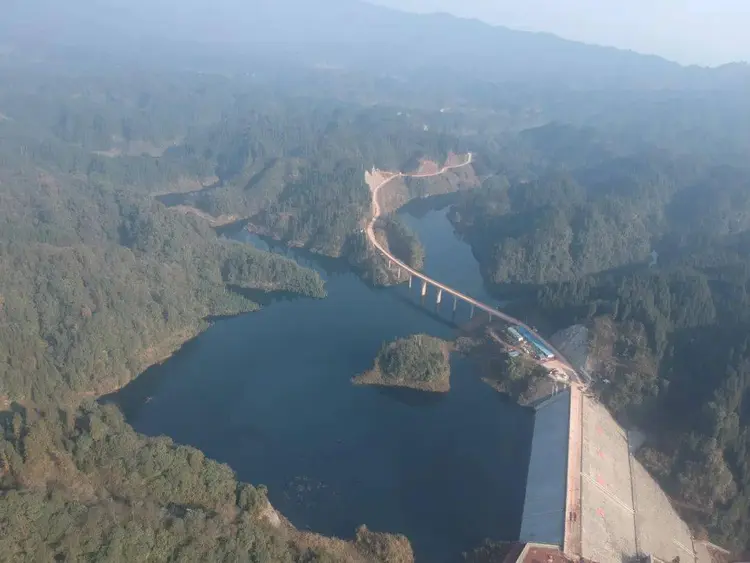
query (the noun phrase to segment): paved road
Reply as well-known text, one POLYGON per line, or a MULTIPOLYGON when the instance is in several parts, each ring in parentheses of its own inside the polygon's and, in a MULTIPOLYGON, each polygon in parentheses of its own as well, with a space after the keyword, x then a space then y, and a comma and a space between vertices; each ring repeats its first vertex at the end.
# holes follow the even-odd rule
POLYGON ((446 166, 434 173, 428 174, 416 174, 412 175, 401 173, 391 175, 376 185, 371 187, 372 195, 373 215, 366 228, 367 237, 376 249, 386 258, 411 275, 451 295, 472 305, 477 309, 487 312, 490 316, 498 318, 508 323, 524 327, 533 334, 556 355, 557 359, 561 362, 577 376, 575 370, 565 357, 530 327, 519 320, 454 289, 414 269, 391 254, 389 250, 380 243, 375 236, 374 229, 375 222, 381 214, 380 205, 378 201, 378 193, 381 188, 395 179, 404 177, 423 178, 438 176, 450 170, 459 168, 469 165, 473 162, 473 155, 469 153, 467 161, 457 165, 446 166))

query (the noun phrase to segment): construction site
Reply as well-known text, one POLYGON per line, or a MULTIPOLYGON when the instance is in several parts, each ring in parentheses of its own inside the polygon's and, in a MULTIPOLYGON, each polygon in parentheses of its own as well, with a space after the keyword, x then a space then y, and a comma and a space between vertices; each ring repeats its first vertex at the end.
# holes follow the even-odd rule
MULTIPOLYGON (((632 453, 626 432, 600 403, 576 386, 572 386, 556 394, 543 399, 535 404, 535 420, 519 546, 530 546, 545 553, 546 561, 553 554, 561 560, 612 563, 647 560, 669 562, 674 561, 704 563, 723 560, 728 554, 716 546, 695 540, 665 494, 632 453)), ((514 552, 507 561, 526 561, 519 552, 514 552)))

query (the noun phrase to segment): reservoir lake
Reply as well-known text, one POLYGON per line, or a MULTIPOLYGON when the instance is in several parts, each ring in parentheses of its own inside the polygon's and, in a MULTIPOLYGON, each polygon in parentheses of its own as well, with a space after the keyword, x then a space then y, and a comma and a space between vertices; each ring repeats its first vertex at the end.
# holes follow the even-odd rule
MULTIPOLYGON (((460 560, 462 553, 479 546, 485 538, 515 541, 519 533, 533 422, 533 414, 481 382, 469 360, 453 355, 450 393, 434 394, 402 389, 354 386, 349 379, 370 368, 382 343, 420 332, 451 340, 458 334, 452 320, 452 298, 443 299, 442 311, 436 311, 433 293, 420 303, 418 283, 410 293, 406 284, 390 288, 371 288, 352 273, 344 261, 320 257, 272 243, 238 230, 231 238, 288 256, 322 273, 329 296, 321 300, 269 295, 261 311, 218 321, 165 362, 151 368, 109 400, 118 402, 131 426, 146 435, 167 435, 177 443, 195 446, 210 457, 231 466, 240 480, 267 487, 271 503, 298 528, 350 539, 359 525, 366 524, 371 530, 404 534, 410 539, 418 562, 447 563, 460 560)), ((426 247, 425 273, 487 303, 498 304, 487 294, 470 246, 457 237, 444 209, 428 209, 418 213, 402 211, 400 215, 426 247)), ((468 320, 468 304, 459 304, 456 320, 468 320)))

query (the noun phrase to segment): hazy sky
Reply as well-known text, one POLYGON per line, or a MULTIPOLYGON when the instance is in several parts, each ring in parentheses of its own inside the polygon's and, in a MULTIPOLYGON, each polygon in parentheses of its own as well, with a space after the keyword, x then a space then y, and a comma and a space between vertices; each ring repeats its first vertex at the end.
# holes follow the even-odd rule
POLYGON ((424 12, 443 11, 466 17, 475 17, 491 23, 519 29, 551 32, 566 38, 657 54, 678 62, 715 65, 738 60, 750 61, 750 0, 371 0, 376 3, 399 9, 424 12))

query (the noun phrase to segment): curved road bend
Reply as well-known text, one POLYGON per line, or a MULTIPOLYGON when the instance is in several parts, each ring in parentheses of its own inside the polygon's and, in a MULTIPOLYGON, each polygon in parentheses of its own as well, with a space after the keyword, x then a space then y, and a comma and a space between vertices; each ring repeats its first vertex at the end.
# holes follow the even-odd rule
POLYGON ((574 373, 580 382, 580 377, 567 359, 548 342, 530 327, 521 321, 452 288, 412 268, 397 258, 376 239, 374 231, 374 224, 381 214, 380 205, 378 201, 378 193, 381 188, 393 180, 400 177, 423 178, 438 176, 452 169, 460 168, 471 164, 473 160, 473 154, 469 153, 467 161, 461 164, 446 166, 437 172, 428 174, 406 174, 399 172, 387 178, 371 189, 372 193, 373 215, 366 228, 367 237, 376 249, 386 258, 411 275, 447 293, 472 305, 476 308, 486 312, 491 316, 499 318, 508 323, 523 327, 533 334, 555 354, 556 358, 574 373))

